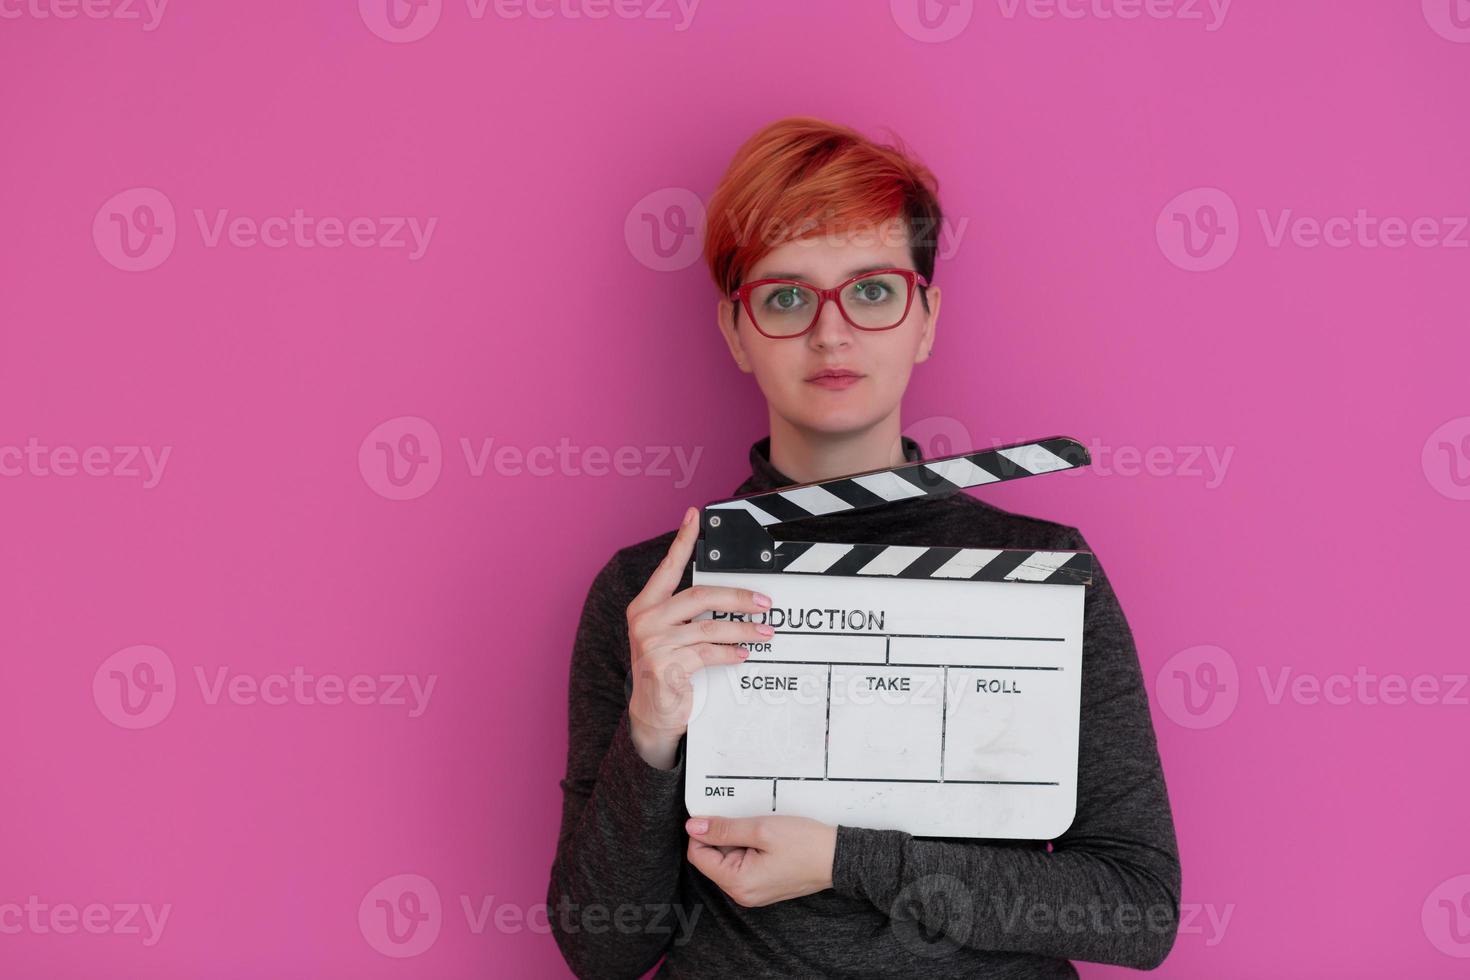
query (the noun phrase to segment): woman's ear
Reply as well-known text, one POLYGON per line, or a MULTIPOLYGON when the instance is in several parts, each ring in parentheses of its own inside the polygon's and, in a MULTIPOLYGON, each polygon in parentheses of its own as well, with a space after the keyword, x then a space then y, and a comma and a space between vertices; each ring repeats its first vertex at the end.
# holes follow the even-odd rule
POLYGON ((736 304, 726 297, 718 301, 717 312, 718 325, 734 360, 742 372, 749 373, 753 370, 748 363, 741 340, 739 330, 735 322, 736 304))
POLYGON ((915 359, 915 363, 921 363, 929 358, 933 348, 937 329, 937 321, 940 310, 941 293, 937 286, 927 287, 928 308, 915 359))

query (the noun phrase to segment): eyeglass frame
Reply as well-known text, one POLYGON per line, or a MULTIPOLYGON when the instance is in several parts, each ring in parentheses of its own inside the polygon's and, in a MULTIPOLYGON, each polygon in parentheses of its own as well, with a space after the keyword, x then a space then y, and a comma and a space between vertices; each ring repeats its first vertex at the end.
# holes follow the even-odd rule
POLYGON ((905 321, 912 306, 916 285, 922 290, 930 285, 925 276, 912 269, 895 267, 872 270, 857 274, 830 288, 823 289, 803 280, 779 278, 764 278, 742 284, 727 297, 744 308, 752 324, 761 335, 770 339, 794 339, 811 332, 820 317, 823 306, 830 300, 835 303, 845 321, 856 329, 873 332, 895 329, 905 321), (908 288, 904 311, 893 325, 886 327, 864 327, 853 321, 840 300, 841 290, 856 281, 895 272, 905 278, 908 288), (802 331, 793 334, 775 335, 767 333, 761 328, 750 301, 750 293, 755 287, 775 283, 797 285, 817 294, 818 300, 812 319, 802 331))

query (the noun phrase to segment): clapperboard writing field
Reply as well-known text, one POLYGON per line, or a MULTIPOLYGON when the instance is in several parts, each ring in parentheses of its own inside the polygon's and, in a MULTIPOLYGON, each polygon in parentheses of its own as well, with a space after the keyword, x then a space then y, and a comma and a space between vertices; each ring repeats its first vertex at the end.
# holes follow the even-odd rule
POLYGON ((945 495, 966 488, 1087 465, 1089 454, 1075 439, 1055 437, 717 501, 703 507, 692 582, 755 589, 773 597, 772 609, 752 617, 776 628, 768 643, 754 643, 745 663, 704 668, 693 676, 693 704, 686 744, 686 805, 691 813, 739 816, 779 813, 925 836, 1052 839, 1069 827, 1075 814, 1085 592, 1093 573, 1090 553, 775 540, 772 528, 805 518, 945 495))

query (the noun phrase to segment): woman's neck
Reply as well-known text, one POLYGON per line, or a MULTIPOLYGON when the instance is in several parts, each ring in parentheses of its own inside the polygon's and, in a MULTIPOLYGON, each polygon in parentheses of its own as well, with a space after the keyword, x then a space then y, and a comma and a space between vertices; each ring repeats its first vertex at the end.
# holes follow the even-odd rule
POLYGON ((797 428, 785 420, 772 414, 769 458, 773 467, 799 484, 823 481, 841 476, 900 465, 905 462, 898 412, 894 413, 868 429, 836 435, 797 428))

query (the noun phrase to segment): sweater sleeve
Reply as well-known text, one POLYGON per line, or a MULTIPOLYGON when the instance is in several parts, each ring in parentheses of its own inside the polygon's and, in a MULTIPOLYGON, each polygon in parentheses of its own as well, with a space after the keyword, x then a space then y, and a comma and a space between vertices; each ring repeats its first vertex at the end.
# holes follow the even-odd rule
POLYGON ((686 840, 683 827, 684 746, 681 741, 673 769, 662 770, 647 764, 631 742, 627 707, 628 655, 626 608, 633 594, 624 582, 617 554, 596 575, 584 604, 572 651, 569 685, 569 738, 561 822, 547 896, 549 924, 565 960, 577 977, 639 978, 657 962, 672 937, 668 930, 639 928, 650 921, 652 905, 669 913, 676 896, 686 840))
MULTIPOLYGON (((1074 823, 1045 850, 996 842, 916 838, 904 832, 838 826, 832 886, 839 893, 870 901, 892 918, 894 927, 945 935, 945 942, 979 949, 1020 952, 1151 969, 1161 964, 1174 944, 1178 926, 1181 874, 1172 816, 1134 640, 1116 596, 1094 554, 1094 576, 1085 600, 1077 807, 1074 823)), ((1057 550, 1090 550, 1081 532, 1069 527, 1057 550)))

